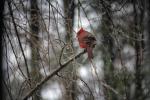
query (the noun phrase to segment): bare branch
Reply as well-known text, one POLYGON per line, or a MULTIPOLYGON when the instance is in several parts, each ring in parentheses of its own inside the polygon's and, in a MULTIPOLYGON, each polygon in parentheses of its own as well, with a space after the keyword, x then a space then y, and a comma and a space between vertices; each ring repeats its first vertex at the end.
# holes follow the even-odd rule
POLYGON ((19 34, 17 28, 17 26, 15 22, 12 10, 11 6, 11 2, 12 1, 8 0, 7 1, 9 7, 10 15, 12 18, 13 23, 15 30, 16 35, 18 40, 21 51, 25 62, 27 73, 29 79, 30 79, 30 75, 27 62, 24 52, 21 42, 20 37, 19 39, 19 34))
POLYGON ((49 80, 59 72, 64 68, 71 62, 75 59, 79 58, 79 57, 85 53, 86 52, 84 49, 84 51, 80 53, 74 57, 73 57, 65 63, 62 65, 57 69, 45 78, 38 84, 37 83, 36 87, 31 90, 23 99, 23 100, 27 100, 31 95, 34 95, 32 94, 42 86, 49 80))

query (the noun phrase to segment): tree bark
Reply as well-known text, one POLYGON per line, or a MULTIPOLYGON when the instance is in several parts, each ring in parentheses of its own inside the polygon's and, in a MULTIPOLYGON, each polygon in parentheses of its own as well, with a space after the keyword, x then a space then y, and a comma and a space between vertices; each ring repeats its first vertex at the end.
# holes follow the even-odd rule
MULTIPOLYGON (((66 35, 66 41, 70 46, 68 47, 70 48, 65 51, 68 52, 67 55, 70 56, 73 54, 73 45, 72 38, 73 38, 72 35, 73 30, 74 18, 74 11, 75 5, 74 0, 63 0, 64 6, 65 23, 66 35), (70 53, 71 51, 72 53, 70 53)), ((73 68, 73 64, 70 64, 69 67, 64 70, 64 71, 68 73, 65 74, 64 72, 64 76, 68 79, 67 80, 63 80, 64 87, 66 88, 64 99, 67 100, 75 100, 75 81, 70 81, 70 79, 73 80, 75 80, 76 75, 75 74, 73 71, 74 71, 73 68)))
MULTIPOLYGON (((36 84, 40 82, 41 78, 40 71, 39 60, 40 56, 39 51, 40 46, 39 35, 38 36, 39 32, 39 14, 38 1, 36 0, 30 0, 30 20, 31 24, 30 25, 30 29, 32 34, 30 36, 30 40, 31 56, 31 88, 35 86, 36 84)), ((36 91, 35 95, 33 95, 33 100, 40 100, 40 89, 36 91)))

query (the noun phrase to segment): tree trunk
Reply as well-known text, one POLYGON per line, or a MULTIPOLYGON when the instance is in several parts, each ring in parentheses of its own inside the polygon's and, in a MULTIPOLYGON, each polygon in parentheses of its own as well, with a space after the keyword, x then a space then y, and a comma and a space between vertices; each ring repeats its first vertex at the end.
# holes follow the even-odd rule
MULTIPOLYGON (((75 7, 74 0, 63 0, 64 6, 64 14, 66 19, 65 20, 65 24, 66 34, 67 32, 66 37, 66 41, 70 46, 69 45, 69 49, 66 50, 67 54, 67 56, 71 56, 73 54, 73 46, 72 42, 73 44, 72 39, 73 38, 72 35, 73 30, 74 16, 74 9, 75 7), (70 53, 71 51, 72 53, 70 53)), ((72 81, 73 80, 75 79, 75 73, 72 71, 74 71, 73 68, 73 64, 69 64, 69 65, 64 71, 68 73, 64 73, 64 76, 68 79, 63 81, 64 85, 64 86, 66 89, 65 93, 64 100, 75 100, 75 81, 72 81), (71 79, 71 82, 70 80, 71 79)))
MULTIPOLYGON (((40 45, 39 45, 40 43, 38 33, 39 35, 39 14, 38 1, 36 0, 30 0, 30 23, 31 21, 30 27, 32 35, 31 33, 30 37, 30 41, 31 55, 31 88, 33 88, 39 81, 40 83, 41 77, 40 73, 39 58, 40 58, 39 51, 40 45)), ((33 94, 33 100, 40 100, 40 90, 36 92, 34 96, 33 94)))
MULTIPOLYGON (((113 40, 111 36, 112 28, 111 29, 112 25, 112 20, 110 15, 111 15, 110 5, 108 6, 107 4, 107 10, 105 7, 106 5, 104 3, 104 1, 100 3, 103 5, 103 9, 102 9, 105 13, 102 17, 102 23, 101 30, 103 38, 103 45, 105 45, 104 49, 103 47, 104 56, 103 54, 103 59, 105 64, 104 71, 104 79, 108 85, 109 85, 114 88, 116 87, 114 79, 114 69, 113 65, 114 57, 113 47, 114 43, 113 45, 113 40)), ((112 91, 108 90, 107 89, 106 87, 104 90, 105 95, 105 99, 108 100, 117 100, 116 96, 115 93, 114 95, 112 91)))
POLYGON ((2 66, 3 68, 3 62, 2 64, 3 60, 3 55, 2 57, 3 53, 3 45, 2 47, 3 41, 2 40, 3 34, 4 30, 3 32, 4 26, 3 18, 4 16, 3 17, 4 8, 5 0, 1 0, 0 3, 0 33, 1 31, 0 38, 0 94, 1 92, 0 96, 0 100, 4 100, 7 98, 4 98, 4 94, 5 95, 3 90, 4 88, 3 87, 3 83, 2 85, 3 81, 2 83, 3 77, 3 71, 1 70, 3 70, 2 66))
POLYGON ((143 70, 144 76, 144 87, 146 90, 147 91, 143 99, 144 100, 149 100, 150 98, 150 80, 149 75, 150 77, 150 0, 144 0, 145 5, 144 20, 144 32, 145 46, 144 61, 144 66, 143 70))
POLYGON ((141 0, 138 1, 141 1, 141 4, 140 2, 141 5, 138 4, 137 4, 136 0, 133 0, 134 16, 134 31, 136 34, 134 37, 136 38, 135 45, 136 54, 136 58, 135 73, 135 93, 134 100, 142 100, 143 95, 142 84, 143 77, 142 72, 143 55, 144 46, 143 39, 143 32, 142 28, 143 26, 142 21, 143 23, 143 18, 144 12, 143 14, 143 9, 138 9, 140 8, 144 8, 143 4, 142 6, 142 2, 141 0), (137 12, 140 11, 140 13, 137 12), (136 7, 139 6, 141 7, 136 7))
MULTIPOLYGON (((103 38, 103 46, 104 44, 103 51, 104 53, 103 58, 105 66, 104 67, 104 79, 107 84, 119 92, 119 94, 124 94, 126 99, 128 96, 126 89, 127 80, 123 77, 125 77, 124 70, 122 72, 124 73, 118 73, 120 74, 115 76, 115 69, 113 65, 115 58, 119 57, 121 64, 123 67, 122 61, 121 50, 119 42, 117 46, 113 43, 118 42, 115 37, 117 36, 114 36, 113 31, 114 31, 116 27, 114 25, 113 20, 111 6, 111 2, 113 1, 105 0, 101 0, 101 5, 103 6, 102 11, 106 13, 104 15, 103 13, 102 20, 101 31, 103 38), (122 80, 124 81, 124 85, 122 81, 122 80), (123 79, 119 79, 122 78, 124 78, 123 79), (107 6, 106 4, 107 1, 107 6)), ((105 97, 106 100, 120 100, 120 96, 116 94, 109 89, 104 87, 104 91, 105 97)))

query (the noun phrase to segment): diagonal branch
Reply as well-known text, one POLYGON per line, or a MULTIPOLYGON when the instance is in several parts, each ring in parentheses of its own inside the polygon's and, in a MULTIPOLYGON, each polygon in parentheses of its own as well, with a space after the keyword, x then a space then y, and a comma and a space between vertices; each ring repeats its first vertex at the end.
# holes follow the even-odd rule
POLYGON ((15 22, 13 13, 11 5, 11 0, 7 0, 8 8, 10 12, 10 16, 11 16, 14 27, 15 31, 18 41, 20 47, 23 57, 23 58, 25 62, 27 74, 28 78, 30 79, 29 67, 27 63, 27 60, 25 56, 23 48, 21 42, 19 35, 19 31, 18 33, 16 22, 15 22))
POLYGON ((32 89, 23 99, 23 100, 27 100, 29 97, 33 95, 36 90, 37 90, 49 80, 54 76, 57 75, 58 71, 59 72, 64 68, 71 62, 75 59, 79 58, 79 57, 85 53, 86 53, 86 50, 84 50, 84 51, 80 53, 74 57, 73 57, 67 61, 67 62, 63 64, 57 69, 45 78, 38 84, 35 86, 36 87, 32 89))

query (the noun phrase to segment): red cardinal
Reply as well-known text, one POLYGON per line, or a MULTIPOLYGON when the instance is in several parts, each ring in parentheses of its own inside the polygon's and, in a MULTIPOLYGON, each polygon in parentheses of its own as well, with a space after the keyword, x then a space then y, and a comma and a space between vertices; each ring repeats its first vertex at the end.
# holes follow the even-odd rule
POLYGON ((79 43, 79 44, 81 48, 85 48, 86 49, 88 54, 88 58, 91 59, 93 58, 93 52, 92 51, 96 44, 96 39, 93 34, 86 31, 82 28, 77 32, 77 36, 79 43))

